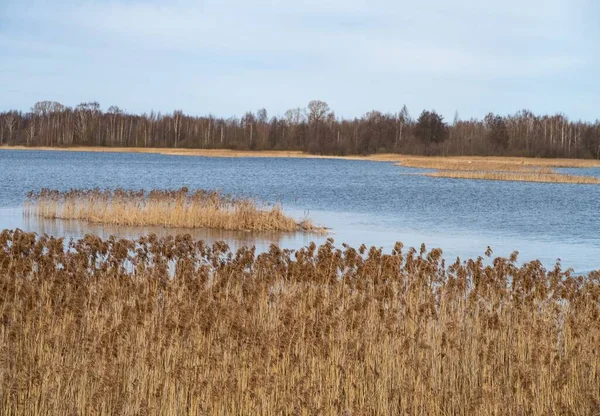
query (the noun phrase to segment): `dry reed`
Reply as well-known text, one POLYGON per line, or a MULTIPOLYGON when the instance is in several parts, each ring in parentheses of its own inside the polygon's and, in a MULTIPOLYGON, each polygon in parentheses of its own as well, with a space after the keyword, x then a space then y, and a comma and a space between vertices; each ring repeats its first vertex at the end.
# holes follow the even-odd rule
POLYGON ((274 247, 257 257, 253 249, 243 248, 233 254, 223 242, 210 247, 185 235, 160 239, 150 236, 135 241, 92 237, 66 243, 61 239, 7 230, 0 232, 0 404, 3 414, 102 414, 111 415, 166 414, 226 414, 371 415, 375 414, 468 415, 594 415, 600 408, 600 272, 577 277, 557 266, 547 271, 537 260, 517 267, 515 254, 509 259, 497 258, 487 267, 481 258, 446 266, 439 250, 403 250, 401 243, 388 255, 377 249, 334 248, 332 240, 317 248, 314 244, 295 252, 274 247))
POLYGON ((592 160, 548 159, 497 157, 424 157, 417 156, 404 158, 398 166, 431 169, 436 169, 436 172, 424 173, 422 175, 433 177, 440 177, 460 179, 468 179, 508 181, 586 184, 600 184, 600 178, 559 173, 552 168, 569 167, 581 168, 586 167, 600 167, 600 162, 592 160))
POLYGON ((483 171, 437 171, 423 174, 426 176, 462 179, 493 180, 498 181, 512 181, 531 182, 554 183, 587 184, 600 184, 600 177, 574 175, 557 173, 533 172, 505 172, 483 171))
POLYGON ((309 219, 299 222, 285 215, 278 204, 271 208, 258 206, 252 199, 233 198, 214 191, 198 190, 190 193, 186 187, 178 190, 131 191, 122 189, 110 190, 99 189, 62 191, 43 189, 38 193, 30 192, 25 205, 24 213, 45 218, 56 219, 83 220, 98 223, 133 226, 159 225, 167 227, 196 228, 213 228, 227 230, 276 231, 285 232, 304 231, 318 233, 326 232, 324 228, 314 226, 309 219))
POLYGON ((595 168, 600 167, 600 161, 583 159, 558 159, 536 158, 514 157, 491 157, 469 156, 428 157, 426 156, 402 156, 399 165, 407 167, 458 171, 481 171, 516 172, 554 173, 553 168, 595 168))

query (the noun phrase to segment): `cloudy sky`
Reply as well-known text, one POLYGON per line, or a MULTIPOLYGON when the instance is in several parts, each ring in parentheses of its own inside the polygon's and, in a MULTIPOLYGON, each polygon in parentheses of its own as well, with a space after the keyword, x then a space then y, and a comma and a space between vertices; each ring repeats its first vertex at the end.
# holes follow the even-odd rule
POLYGON ((239 115, 265 107, 271 115, 282 114, 288 108, 303 106, 312 98, 327 101, 338 116, 353 117, 374 109, 396 113, 405 103, 414 116, 424 109, 435 109, 451 119, 457 110, 462 118, 481 117, 490 111, 505 114, 526 108, 538 113, 563 112, 573 119, 595 120, 600 117, 600 6, 596 0, 508 0, 489 2, 478 0, 305 0, 301 1, 261 0, 0 0, 0 110, 14 109, 27 110, 38 100, 53 100, 72 106, 85 101, 99 101, 104 109, 114 104, 130 112, 169 111, 180 109, 190 114, 239 115))

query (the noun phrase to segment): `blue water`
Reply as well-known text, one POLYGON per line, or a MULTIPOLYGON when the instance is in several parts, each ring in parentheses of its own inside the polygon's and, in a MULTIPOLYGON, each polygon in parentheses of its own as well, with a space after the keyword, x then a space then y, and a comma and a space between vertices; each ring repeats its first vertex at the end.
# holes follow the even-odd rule
MULTIPOLYGON (((330 227, 336 244, 347 243, 357 246, 363 243, 389 249, 399 240, 410 246, 441 247, 448 259, 475 257, 483 254, 489 244, 496 255, 507 256, 514 250, 519 250, 521 261, 539 259, 549 268, 560 257, 564 266, 583 272, 600 268, 600 218, 598 214, 600 186, 481 181, 423 177, 412 174, 416 170, 379 162, 318 159, 258 158, 211 158, 146 154, 74 152, 0 151, 0 229, 17 227, 28 230, 76 237, 91 232, 131 237, 158 230, 91 225, 72 222, 30 220, 23 218, 20 210, 27 191, 44 187, 62 189, 91 187, 112 188, 119 187, 141 189, 190 187, 217 189, 240 196, 249 196, 271 203, 282 203, 286 211, 298 218, 307 216, 317 223, 330 227)), ((286 247, 297 248, 311 241, 323 242, 326 237, 299 235, 272 235, 197 230, 195 236, 212 241, 223 238, 232 245, 255 244, 261 249, 274 242, 286 247)), ((600 176, 600 169, 583 169, 572 173, 600 176)))

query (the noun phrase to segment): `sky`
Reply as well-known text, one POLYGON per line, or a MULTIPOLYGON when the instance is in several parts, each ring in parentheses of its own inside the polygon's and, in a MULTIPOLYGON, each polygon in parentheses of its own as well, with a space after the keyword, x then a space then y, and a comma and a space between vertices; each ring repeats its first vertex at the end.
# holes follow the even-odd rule
POLYGON ((51 100, 70 106, 97 100, 104 109, 114 104, 131 113, 181 110, 192 115, 239 116, 265 107, 270 116, 283 114, 288 108, 305 107, 311 99, 325 100, 339 117, 354 118, 372 110, 395 113, 405 104, 414 117, 424 109, 434 109, 451 120, 457 111, 461 119, 480 118, 489 112, 508 114, 526 108, 538 113, 564 113, 572 119, 595 120, 600 118, 600 3, 595 0, 507 0, 491 2, 476 0, 307 0, 299 1, 259 0, 0 0, 0 111, 12 109, 27 111, 36 101, 51 100))

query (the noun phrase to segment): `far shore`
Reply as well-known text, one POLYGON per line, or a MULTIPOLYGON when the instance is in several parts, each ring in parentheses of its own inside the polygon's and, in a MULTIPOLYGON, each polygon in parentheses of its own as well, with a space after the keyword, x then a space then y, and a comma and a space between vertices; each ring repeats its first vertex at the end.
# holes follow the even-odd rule
POLYGON ((95 152, 116 153, 144 153, 170 155, 204 157, 239 158, 312 158, 363 160, 371 160, 395 162, 401 162, 399 155, 389 154, 379 156, 389 157, 394 156, 394 159, 387 159, 383 160, 378 157, 368 156, 336 156, 311 154, 299 151, 283 151, 279 150, 259 151, 253 151, 222 149, 197 149, 175 148, 158 148, 124 147, 78 146, 70 147, 44 147, 8 146, 0 146, 0 150, 20 150, 43 151, 95 152))
MULTIPOLYGON (((584 159, 564 159, 488 156, 420 156, 386 153, 362 156, 358 155, 343 156, 321 155, 310 154, 300 151, 283 151, 279 150, 259 151, 252 151, 221 149, 189 149, 122 147, 100 147, 96 146, 58 147, 0 146, 0 150, 23 150, 121 153, 143 153, 184 156, 233 158, 299 158, 357 160, 395 163, 403 167, 433 169, 446 172, 428 176, 448 176, 447 172, 462 172, 458 175, 453 175, 453 178, 522 181, 531 181, 540 182, 540 176, 546 176, 541 181, 546 182, 559 182, 578 183, 579 176, 557 173, 553 168, 595 168, 600 167, 600 160, 584 159), (523 175, 503 175, 501 180, 498 175, 482 175, 491 172, 517 172, 523 175)), ((584 183, 591 183, 586 179, 584 183)))

